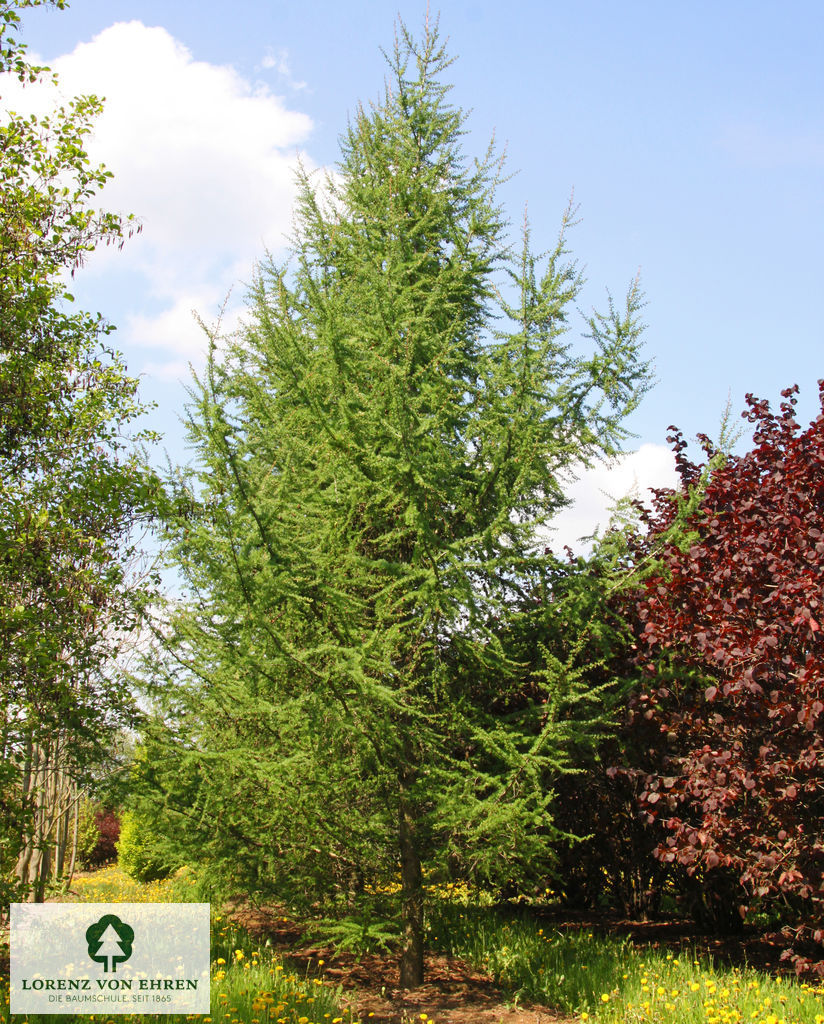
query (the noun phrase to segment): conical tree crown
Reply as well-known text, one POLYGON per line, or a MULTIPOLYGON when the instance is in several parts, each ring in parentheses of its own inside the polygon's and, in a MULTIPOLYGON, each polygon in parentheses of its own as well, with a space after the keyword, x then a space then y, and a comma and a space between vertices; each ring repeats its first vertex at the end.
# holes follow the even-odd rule
MULTIPOLYGON (((322 432, 329 447, 321 472, 326 474, 340 458, 346 463, 350 499, 374 509, 387 505, 417 530, 434 531, 452 510, 451 532, 467 533, 466 504, 454 490, 476 483, 470 470, 469 424, 476 411, 481 349, 493 269, 502 252, 501 221, 493 200, 492 168, 485 164, 467 172, 458 147, 463 115, 449 106, 439 76, 449 62, 433 33, 420 48, 405 34, 391 61, 393 78, 381 105, 359 110, 343 141, 343 158, 337 175, 327 180, 322 198, 308 177, 302 181, 297 244, 298 268, 292 291, 279 290, 280 307, 272 318, 272 291, 258 293, 269 323, 270 357, 283 375, 282 389, 300 388, 302 409, 311 401, 311 434, 315 451, 322 432)), ((381 550, 389 556, 398 539, 392 530, 381 550)))
POLYGON ((533 255, 526 227, 519 255, 513 257, 494 194, 500 168, 493 156, 469 166, 460 151, 464 115, 450 106, 442 75, 450 62, 433 27, 419 43, 400 27, 383 101, 356 113, 342 141, 342 159, 334 175, 301 177, 291 266, 263 265, 253 289, 247 325, 227 344, 214 338, 206 373, 194 391, 189 430, 201 464, 177 503, 183 514, 171 524, 177 558, 192 586, 192 605, 176 617, 175 681, 164 715, 182 723, 159 766, 164 785, 210 824, 200 835, 225 878, 302 894, 391 876, 403 865, 403 912, 417 957, 422 939, 422 867, 511 879, 549 856, 551 781, 603 728, 598 693, 587 693, 581 675, 544 657, 536 641, 527 665, 511 637, 538 636, 547 608, 535 598, 546 575, 537 551, 537 531, 563 503, 562 478, 572 465, 618 449, 622 420, 644 389, 648 372, 638 357, 638 289, 631 288, 625 309, 589 321, 596 355, 577 358, 565 340, 580 278, 561 237, 545 259, 533 255), (505 299, 495 287, 509 276, 505 299))

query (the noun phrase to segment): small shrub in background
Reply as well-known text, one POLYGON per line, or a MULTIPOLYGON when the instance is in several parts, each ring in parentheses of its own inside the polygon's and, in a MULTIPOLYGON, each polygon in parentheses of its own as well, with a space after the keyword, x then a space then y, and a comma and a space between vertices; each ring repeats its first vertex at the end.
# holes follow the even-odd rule
POLYGON ((97 807, 93 801, 87 798, 83 798, 78 809, 77 824, 77 865, 82 869, 88 869, 91 865, 92 854, 98 842, 99 834, 95 820, 97 807))
POLYGON ((89 799, 84 799, 80 806, 78 820, 77 865, 84 870, 98 868, 116 859, 117 853, 116 845, 120 832, 120 822, 117 812, 111 808, 105 807, 89 799))
POLYGON ((99 808, 95 816, 95 821, 98 832, 98 841, 92 855, 92 866, 99 866, 117 859, 117 845, 120 835, 121 825, 118 812, 110 808, 99 808))
POLYGON ((131 809, 124 812, 121 819, 119 839, 117 843, 118 862, 127 875, 142 883, 166 878, 177 868, 181 866, 170 850, 164 839, 153 827, 149 819, 138 811, 131 809))

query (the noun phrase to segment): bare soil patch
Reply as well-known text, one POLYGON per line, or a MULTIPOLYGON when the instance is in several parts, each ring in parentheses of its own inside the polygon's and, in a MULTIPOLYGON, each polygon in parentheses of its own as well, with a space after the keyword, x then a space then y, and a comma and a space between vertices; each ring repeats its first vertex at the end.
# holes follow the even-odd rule
POLYGON ((302 945, 301 929, 292 922, 284 922, 277 912, 235 905, 230 917, 257 938, 268 939, 283 957, 300 972, 318 972, 329 984, 342 986, 345 994, 344 1005, 348 1005, 364 1024, 420 1024, 422 1013, 437 1024, 567 1024, 577 1019, 544 1006, 530 1004, 516 1005, 485 975, 458 958, 432 953, 425 960, 425 985, 412 991, 400 990, 397 959, 389 955, 365 954, 359 957, 327 947, 302 945))

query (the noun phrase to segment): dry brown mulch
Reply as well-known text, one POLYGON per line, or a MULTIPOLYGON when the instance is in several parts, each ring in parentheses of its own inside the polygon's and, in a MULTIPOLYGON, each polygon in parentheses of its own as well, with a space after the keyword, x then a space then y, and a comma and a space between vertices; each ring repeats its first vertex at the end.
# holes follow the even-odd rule
POLYGON ((458 958, 432 953, 425 958, 425 984, 417 989, 404 991, 399 988, 398 964, 394 957, 367 953, 358 957, 326 947, 301 945, 301 931, 293 922, 285 921, 275 911, 238 905, 230 911, 231 918, 255 936, 270 941, 273 947, 301 972, 321 970, 323 978, 332 985, 340 985, 344 992, 344 1001, 364 1024, 420 1024, 420 1014, 425 1014, 435 1024, 569 1024, 577 1018, 534 1004, 515 1005, 486 975, 474 969, 458 958))
POLYGON ((325 975, 331 982, 342 985, 346 992, 353 991, 350 1005, 362 1021, 372 1020, 377 1024, 400 1024, 405 1021, 418 1019, 423 1012, 439 1024, 547 1024, 574 1020, 546 1007, 531 1005, 512 1005, 488 977, 474 970, 456 958, 433 954, 426 957, 425 966, 426 985, 411 991, 399 991, 397 965, 388 957, 363 958, 358 965, 331 962, 325 969, 325 975))

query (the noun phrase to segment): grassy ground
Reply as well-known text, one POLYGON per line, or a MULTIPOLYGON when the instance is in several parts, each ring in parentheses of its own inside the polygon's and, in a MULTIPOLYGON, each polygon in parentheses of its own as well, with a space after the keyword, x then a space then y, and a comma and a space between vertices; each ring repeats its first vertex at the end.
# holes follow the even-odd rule
POLYGON ((824 1024, 824 988, 747 969, 715 965, 709 957, 651 949, 637 950, 629 941, 583 929, 562 931, 545 927, 533 917, 510 918, 487 908, 475 908, 446 901, 439 904, 428 925, 432 944, 489 971, 502 986, 520 998, 570 1011, 591 1024, 776 1024, 824 1024))
MULTIPOLYGON (((636 948, 627 940, 585 929, 558 930, 525 913, 517 918, 441 892, 427 923, 431 948, 462 959, 491 974, 513 1003, 534 1003, 557 1008, 568 1020, 593 1024, 824 1024, 824 988, 758 972, 745 967, 727 968, 712 962, 707 956, 636 948)), ((342 988, 324 983, 324 959, 316 959, 298 973, 288 967, 262 939, 255 940, 216 912, 212 921, 212 1003, 209 1017, 163 1017, 165 1021, 181 1024, 197 1021, 206 1024, 355 1024, 355 1018, 341 1010, 342 988)), ((90 902, 184 901, 195 897, 188 876, 141 886, 113 867, 74 881, 72 899, 90 902)), ((28 1018, 29 1024, 67 1024, 71 1016, 28 1018)), ((0 1022, 10 1024, 6 990, 0 993, 0 1022)), ((120 1015, 109 1023, 137 1024, 148 1019, 139 1015, 120 1015)), ((109 1024, 103 1017, 73 1019, 109 1024)), ((429 1020, 426 1014, 415 1014, 416 1024, 429 1020)))

